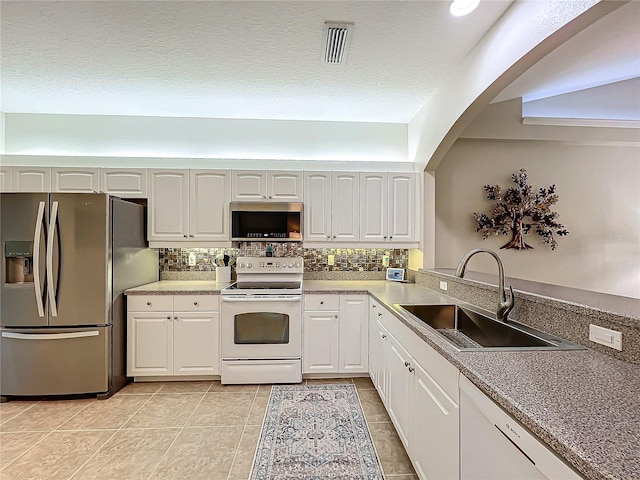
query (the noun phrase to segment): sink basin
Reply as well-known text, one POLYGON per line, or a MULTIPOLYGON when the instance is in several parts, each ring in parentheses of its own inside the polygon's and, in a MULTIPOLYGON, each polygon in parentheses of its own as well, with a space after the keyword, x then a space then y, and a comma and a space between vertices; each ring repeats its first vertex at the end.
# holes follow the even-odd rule
POLYGON ((567 341, 511 321, 506 323, 495 319, 476 308, 458 305, 402 305, 396 304, 396 306, 433 330, 460 351, 487 350, 561 350, 584 349, 585 347, 567 341))

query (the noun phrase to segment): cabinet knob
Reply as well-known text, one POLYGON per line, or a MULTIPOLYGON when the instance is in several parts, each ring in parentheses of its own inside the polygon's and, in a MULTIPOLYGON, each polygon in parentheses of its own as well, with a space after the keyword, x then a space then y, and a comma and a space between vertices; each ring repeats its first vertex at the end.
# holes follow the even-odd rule
POLYGON ((188 236, 192 238, 195 236, 191 234, 188 236))
POLYGON ((150 302, 145 303, 149 306, 150 306, 153 304, 150 302))
POLYGON ((167 320, 170 320, 172 318, 169 316, 167 316, 167 320))
POLYGON ((338 316, 339 315, 335 315, 334 319, 335 317, 337 320, 338 316))
POLYGON ((272 199, 272 196, 270 195, 267 197, 270 199, 272 199))
POLYGON ((386 240, 387 238, 387 236, 385 236, 382 238, 386 240))
POLYGON ((409 367, 410 363, 407 361, 404 362, 405 367, 409 367))
POLYGON ((332 237, 329 235, 327 235, 327 239, 330 239, 332 237))
POLYGON ((182 236, 185 238, 187 238, 187 235, 185 234, 182 236))
POLYGON ((389 239, 392 239, 394 237, 390 236, 389 235, 389 239))
POLYGON ((173 320, 178 320, 178 317, 176 316, 172 317, 175 319, 173 320))
POLYGON ((376 305, 372 305, 372 308, 375 309, 376 309, 376 305))
POLYGON ((381 334, 382 339, 386 339, 387 337, 387 335, 385 334, 381 334))
POLYGON ((320 303, 321 305, 324 304, 324 301, 321 301, 320 303))
POLYGON ((195 306, 198 306, 198 302, 196 300, 194 303, 195 306))
POLYGON ((408 372, 413 372, 414 370, 414 368, 410 366, 409 366, 408 370, 410 371, 408 372))
POLYGON ((379 311, 378 316, 381 317, 382 315, 381 311, 380 313, 379 311))
POLYGON ((266 199, 266 195, 263 195, 262 198, 266 199))
POLYGON ((334 234, 333 238, 335 239, 336 237, 334 234))

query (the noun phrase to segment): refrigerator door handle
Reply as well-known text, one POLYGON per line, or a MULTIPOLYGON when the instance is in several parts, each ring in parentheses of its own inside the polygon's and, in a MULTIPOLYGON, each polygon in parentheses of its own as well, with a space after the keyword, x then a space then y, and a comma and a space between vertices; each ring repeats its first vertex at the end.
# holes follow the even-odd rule
POLYGON ((66 333, 48 334, 32 334, 9 332, 3 331, 1 335, 4 338, 32 340, 54 340, 98 336, 100 332, 98 331, 90 331, 66 333))
POLYGON ((54 282, 53 259, 54 238, 56 233, 56 228, 58 212, 58 201, 52 202, 51 214, 48 232, 46 256, 46 261, 47 279, 51 316, 53 317, 57 317, 57 302, 54 282))
POLYGON ((40 248, 41 250, 40 242, 44 217, 45 202, 39 202, 39 204, 34 233, 33 261, 32 259, 34 282, 34 287, 38 312, 39 317, 44 317, 44 308, 43 293, 41 289, 40 268, 40 248))

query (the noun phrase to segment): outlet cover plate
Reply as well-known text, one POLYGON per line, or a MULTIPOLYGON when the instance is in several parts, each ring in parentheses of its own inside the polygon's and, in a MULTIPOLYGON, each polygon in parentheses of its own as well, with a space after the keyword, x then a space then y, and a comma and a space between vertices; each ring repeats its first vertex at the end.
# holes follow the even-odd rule
POLYGON ((591 324, 589 326, 589 339, 594 342, 600 344, 613 348, 620 351, 622 350, 622 333, 617 331, 591 324))
POLYGON ((440 281, 439 284, 440 289, 444 291, 447 291, 448 289, 448 285, 446 281, 440 281))

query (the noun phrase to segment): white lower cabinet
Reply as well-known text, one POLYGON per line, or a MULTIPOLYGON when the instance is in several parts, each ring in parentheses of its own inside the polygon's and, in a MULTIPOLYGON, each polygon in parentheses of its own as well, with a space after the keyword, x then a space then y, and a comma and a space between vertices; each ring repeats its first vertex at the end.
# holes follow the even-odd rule
POLYGON ((368 373, 368 342, 367 295, 320 295, 306 294, 305 299, 305 310, 303 316, 303 373, 368 373))
POLYGON ((210 295, 157 295, 153 296, 128 296, 127 333, 127 375, 138 377, 149 376, 216 375, 220 373, 219 360, 219 297, 210 295))
POLYGON ((423 479, 459 479, 459 439, 458 370, 429 346, 377 301, 372 299, 369 311, 369 321, 371 329, 369 340, 370 375, 378 391, 419 477, 423 479))

